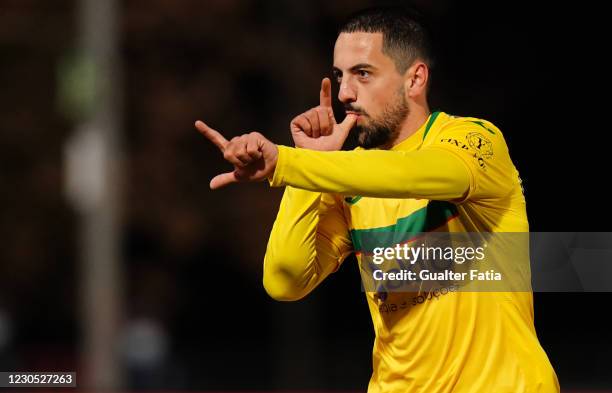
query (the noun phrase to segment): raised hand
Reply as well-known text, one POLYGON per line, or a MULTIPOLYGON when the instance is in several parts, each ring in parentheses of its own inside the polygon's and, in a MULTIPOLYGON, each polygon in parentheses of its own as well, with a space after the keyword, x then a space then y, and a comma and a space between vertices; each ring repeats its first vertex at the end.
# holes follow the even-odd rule
POLYGON ((223 158, 235 166, 232 172, 223 173, 216 176, 210 181, 210 189, 217 189, 232 183, 252 181, 261 181, 273 176, 278 156, 278 149, 276 145, 257 132, 252 132, 238 137, 234 137, 229 141, 219 132, 211 128, 202 121, 196 121, 195 126, 197 130, 201 133, 219 148, 223 154, 223 158))
POLYGON ((290 128, 294 143, 296 147, 312 149, 313 150, 340 150, 357 119, 357 116, 353 114, 348 114, 342 123, 338 124, 335 119, 332 108, 331 93, 331 82, 329 78, 323 78, 320 93, 320 105, 305 112, 294 118, 290 123, 290 128))

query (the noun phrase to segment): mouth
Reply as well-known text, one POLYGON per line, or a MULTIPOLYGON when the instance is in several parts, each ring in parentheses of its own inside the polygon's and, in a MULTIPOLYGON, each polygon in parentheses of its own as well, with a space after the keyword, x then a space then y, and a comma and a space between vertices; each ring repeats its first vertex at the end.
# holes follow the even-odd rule
POLYGON ((357 120, 359 120, 362 116, 363 118, 364 114, 360 112, 352 111, 346 111, 346 115, 350 115, 351 114, 357 116, 357 120))

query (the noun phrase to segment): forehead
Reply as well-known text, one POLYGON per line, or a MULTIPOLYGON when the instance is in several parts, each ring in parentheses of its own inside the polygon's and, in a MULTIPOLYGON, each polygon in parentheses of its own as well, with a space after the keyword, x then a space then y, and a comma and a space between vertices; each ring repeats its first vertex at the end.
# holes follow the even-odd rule
POLYGON ((342 70, 352 67, 353 65, 362 63, 369 64, 382 68, 386 66, 393 65, 392 60, 382 53, 383 33, 352 32, 354 33, 341 33, 336 40, 334 51, 334 67, 342 70))

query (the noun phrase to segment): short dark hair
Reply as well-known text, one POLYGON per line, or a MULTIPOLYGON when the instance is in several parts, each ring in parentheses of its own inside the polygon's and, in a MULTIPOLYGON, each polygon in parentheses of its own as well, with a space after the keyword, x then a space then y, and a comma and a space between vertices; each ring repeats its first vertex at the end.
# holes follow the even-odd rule
POLYGON ((383 33, 383 52, 393 60, 399 73, 403 75, 418 57, 431 68, 433 64, 433 58, 430 34, 426 27, 421 14, 416 10, 400 6, 381 6, 364 9, 353 14, 340 26, 339 33, 365 32, 370 33, 383 33))

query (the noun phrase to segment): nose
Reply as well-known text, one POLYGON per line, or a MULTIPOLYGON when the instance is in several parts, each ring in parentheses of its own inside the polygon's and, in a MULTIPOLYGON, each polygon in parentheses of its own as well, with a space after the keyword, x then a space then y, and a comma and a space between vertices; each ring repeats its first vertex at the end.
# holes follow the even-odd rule
POLYGON ((355 89, 350 82, 349 78, 345 78, 340 85, 338 95, 339 101, 345 104, 355 102, 357 99, 357 94, 355 89))

